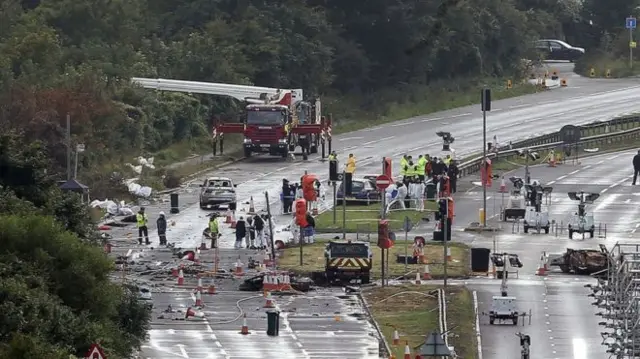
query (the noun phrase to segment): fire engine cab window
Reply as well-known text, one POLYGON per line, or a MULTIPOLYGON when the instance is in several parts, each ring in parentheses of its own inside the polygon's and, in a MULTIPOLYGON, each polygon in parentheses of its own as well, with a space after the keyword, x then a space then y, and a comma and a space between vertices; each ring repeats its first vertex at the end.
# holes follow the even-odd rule
POLYGON ((248 111, 247 116, 247 124, 264 125, 280 125, 284 124, 284 117, 281 111, 248 111))

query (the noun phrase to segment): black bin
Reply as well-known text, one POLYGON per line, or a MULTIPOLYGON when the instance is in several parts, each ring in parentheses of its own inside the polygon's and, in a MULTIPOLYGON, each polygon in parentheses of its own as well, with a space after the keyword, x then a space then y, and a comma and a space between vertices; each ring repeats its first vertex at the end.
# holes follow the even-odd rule
POLYGON ((273 310, 275 311, 268 311, 267 314, 267 330, 266 332, 268 336, 278 336, 279 334, 280 317, 280 313, 281 312, 273 310))
POLYGON ((179 213, 179 197, 177 193, 171 193, 170 196, 170 213, 174 214, 179 213))
POLYGON ((488 248, 471 248, 471 266, 472 272, 480 272, 480 273, 489 271, 490 260, 490 256, 491 250, 488 248))

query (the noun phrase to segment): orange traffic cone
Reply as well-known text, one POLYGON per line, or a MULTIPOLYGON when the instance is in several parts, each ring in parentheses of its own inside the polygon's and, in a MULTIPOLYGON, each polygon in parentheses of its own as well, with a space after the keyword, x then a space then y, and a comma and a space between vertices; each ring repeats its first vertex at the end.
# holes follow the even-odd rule
POLYGON ((197 307, 202 307, 203 305, 201 292, 198 290, 197 292, 196 290, 196 294, 195 305, 197 307))
POLYGON ((499 188, 499 192, 502 193, 506 193, 507 191, 506 183, 505 180, 504 175, 501 180, 501 183, 499 188))
POLYGON ((198 249, 196 249, 194 253, 194 262, 196 263, 200 263, 200 250, 198 249))
POLYGON ((234 229, 236 228, 237 222, 234 217, 233 219, 232 217, 231 225, 230 223, 230 228, 234 229))
POLYGON ((202 291, 203 289, 202 278, 200 277, 198 277, 198 280, 196 290, 198 291, 202 291))
POLYGON ((188 308, 187 309, 185 315, 185 319, 192 317, 196 315, 196 312, 190 307, 188 308))
POLYGON ((242 325, 240 334, 245 335, 251 334, 250 333, 248 328, 246 314, 244 314, 243 321, 243 325, 242 325))
POLYGON ((240 276, 241 276, 244 274, 243 271, 243 263, 238 260, 235 264, 235 270, 234 274, 240 276))
POLYGON ((396 346, 394 345, 399 345, 399 339, 400 341, 399 335, 397 330, 394 330, 393 337, 393 345, 396 346))
POLYGON ((265 296, 266 300, 264 307, 265 308, 273 308, 275 307, 273 299, 270 292, 267 292, 266 297, 265 296))
POLYGON ((422 277, 423 280, 431 280, 432 278, 430 272, 429 265, 425 265, 424 267, 424 271, 422 277))
POLYGON ((182 270, 181 268, 178 275, 177 285, 183 285, 184 283, 184 274, 182 270))
POLYGON ((407 341, 405 345, 404 355, 404 359, 411 359, 411 351, 407 341))
POLYGON ((549 162, 548 160, 549 167, 556 167, 556 164, 555 153, 551 152, 549 155, 549 162))
POLYGON ((446 257, 447 262, 448 262, 452 261, 451 248, 447 248, 446 257))
POLYGON ((211 286, 210 284, 207 290, 207 293, 211 295, 216 294, 216 288, 214 284, 212 282, 211 286))
POLYGON ((545 267, 543 263, 540 263, 540 264, 536 272, 536 275, 539 276, 546 276, 547 274, 546 268, 545 267))
POLYGON ((420 274, 418 270, 416 273, 415 283, 416 285, 420 285, 421 283, 420 274))
POLYGON ((227 224, 231 224, 233 220, 233 216, 231 211, 227 209, 225 223, 227 224))
POLYGON ((174 277, 178 277, 179 273, 178 272, 178 268, 172 268, 172 276, 174 277))
POLYGON ((251 214, 255 214, 255 209, 253 197, 251 195, 250 200, 249 209, 248 213, 251 214))

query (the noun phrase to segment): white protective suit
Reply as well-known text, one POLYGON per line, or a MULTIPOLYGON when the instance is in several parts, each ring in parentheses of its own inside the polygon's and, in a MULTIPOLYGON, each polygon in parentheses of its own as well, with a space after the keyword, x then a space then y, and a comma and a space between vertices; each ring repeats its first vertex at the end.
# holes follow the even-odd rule
POLYGON ((412 200, 415 205, 416 209, 420 211, 424 210, 424 194, 426 186, 423 182, 418 182, 420 183, 415 183, 412 189, 414 191, 410 193, 412 200))
POLYGON ((400 209, 406 209, 405 203, 405 199, 408 193, 408 189, 405 185, 401 184, 398 188, 398 193, 397 197, 394 202, 397 201, 399 202, 400 209))

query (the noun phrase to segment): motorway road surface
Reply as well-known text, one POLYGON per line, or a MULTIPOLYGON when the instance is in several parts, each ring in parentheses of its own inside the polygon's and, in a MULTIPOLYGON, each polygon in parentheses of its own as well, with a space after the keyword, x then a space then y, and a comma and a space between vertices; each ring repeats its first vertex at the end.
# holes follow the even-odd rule
MULTIPOLYGON (((631 161, 637 150, 606 154, 582 159, 579 165, 569 163, 553 168, 546 166, 531 167, 532 179, 539 179, 541 183, 553 186, 554 190, 549 210, 551 218, 566 226, 567 220, 577 209, 577 203, 569 199, 566 193, 570 191, 600 192, 601 196, 593 205, 587 207, 587 211, 594 213, 596 222, 607 226, 606 239, 603 232, 592 239, 577 237, 570 241, 566 229, 557 235, 511 233, 512 223, 505 224, 503 231, 495 237, 497 250, 518 254, 524 263, 518 278, 509 281, 509 294, 517 297, 519 309, 524 311, 533 310, 532 323, 523 327, 488 325, 488 318, 481 318, 484 359, 514 357, 519 352, 518 338, 514 335, 518 330, 532 337, 533 358, 548 359, 562 358, 585 359, 598 359, 606 357, 599 333, 603 330, 596 324, 601 320, 593 314, 599 310, 590 304, 589 291, 582 286, 595 282, 590 278, 564 274, 555 268, 547 277, 534 276, 535 271, 540 262, 541 252, 562 253, 567 248, 586 248, 597 249, 598 244, 605 244, 609 249, 618 241, 639 242, 640 188, 631 185, 632 170, 631 161)), ((492 295, 499 294, 500 281, 495 279, 468 282, 471 288, 477 290, 480 311, 488 312, 492 295)), ((467 234, 460 236, 474 246, 492 248, 494 238, 467 234)), ((514 175, 523 176, 523 171, 516 171, 514 175)))

